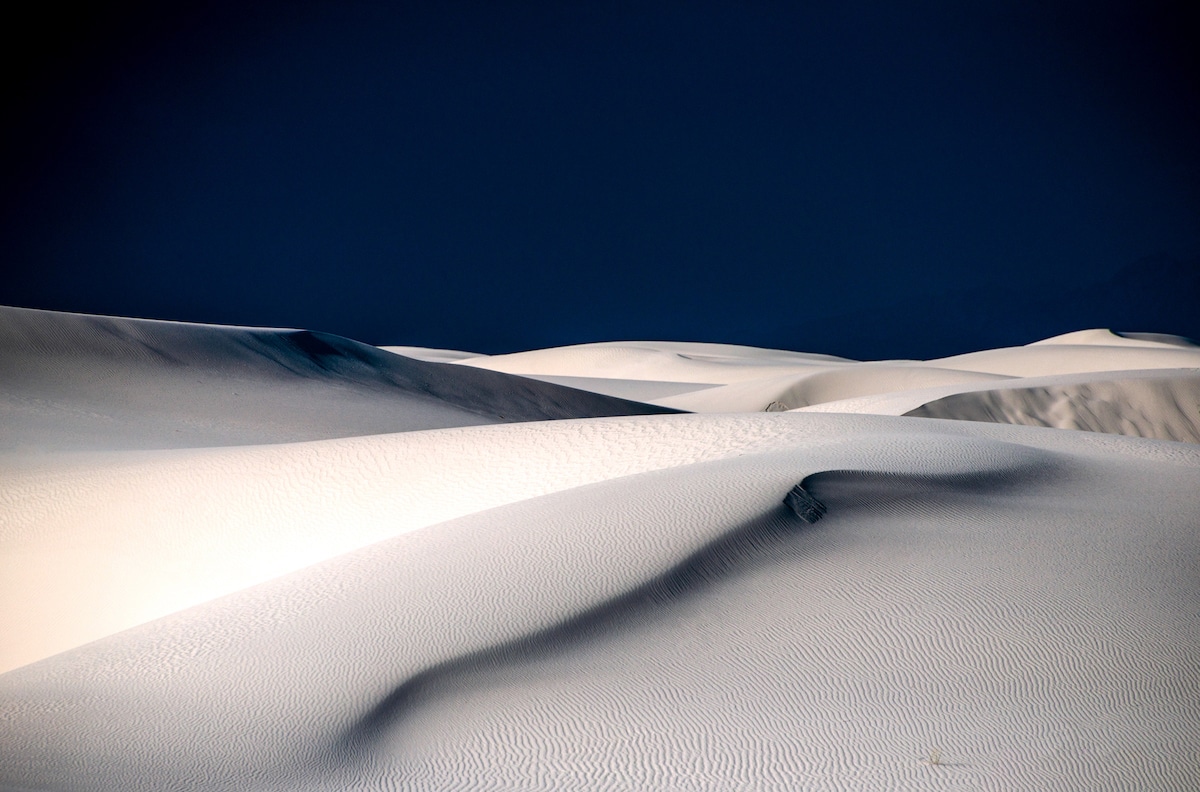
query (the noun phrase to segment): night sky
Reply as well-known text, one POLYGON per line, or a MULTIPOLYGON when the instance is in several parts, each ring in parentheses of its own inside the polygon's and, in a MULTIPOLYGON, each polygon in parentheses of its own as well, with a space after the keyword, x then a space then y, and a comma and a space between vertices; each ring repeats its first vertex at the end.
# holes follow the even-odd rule
POLYGON ((1187 3, 1023 2, 462 2, 119 3, 77 13, 60 4, 4 31, 7 108, 3 137, 0 304, 142 317, 325 330, 364 341, 496 352, 618 339, 715 341, 869 357, 926 357, 1031 340, 1088 326, 1200 336, 1200 31, 1187 3))

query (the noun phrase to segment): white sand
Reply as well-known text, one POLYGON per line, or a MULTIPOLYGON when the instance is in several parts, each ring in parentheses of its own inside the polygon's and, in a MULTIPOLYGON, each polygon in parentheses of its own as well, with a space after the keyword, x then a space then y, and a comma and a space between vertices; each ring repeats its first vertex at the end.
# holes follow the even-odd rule
POLYGON ((67 314, 0 306, 0 450, 163 449, 275 443, 502 422, 654 412, 662 410, 560 386, 469 368, 456 368, 404 357, 336 336, 305 331, 240 328, 67 314))
MULTIPOLYGON (((117 421, 109 441, 95 424, 85 451, 56 436, 42 448, 8 444, 0 457, 0 718, 0 788, 68 790, 394 790, 1192 789, 1200 773, 1200 621, 1195 560, 1200 557, 1200 445, 1099 433, 890 415, 757 412, 584 418, 203 448, 129 446, 117 421), (801 479, 829 508, 820 523, 805 524, 782 505, 783 494, 801 479)), ((711 345, 621 344, 526 353, 540 376, 709 385, 665 400, 813 374, 832 381, 805 391, 903 397, 951 388, 967 396, 1030 391, 1026 377, 1050 377, 1047 388, 1082 382, 1146 383, 1183 401, 1196 387, 1194 347, 1092 335, 974 356, 979 378, 943 361, 863 364, 811 355, 711 345), (1060 356, 1064 372, 1046 374, 1046 348, 1060 356), (1114 364, 1142 374, 1110 376, 1114 364)), ((1124 412, 1133 427, 1173 425, 1167 409, 1151 399, 1124 412)), ((108 416, 116 409, 83 383, 60 399, 108 416)), ((30 345, 22 348, 25 372, 46 368, 30 345)), ((1104 391, 1113 404, 1136 393, 1128 384, 1104 391)), ((509 358, 495 355, 445 367, 450 370, 509 358)), ((210 329, 204 344, 246 331, 210 329)), ((155 375, 141 371, 135 387, 153 388, 155 375)), ((1042 401, 1023 399, 1030 416, 1042 401)))
POLYGON ((474 358, 485 357, 477 353, 463 351, 422 347, 385 345, 378 348, 386 351, 406 357, 431 362, 451 362, 474 358))
MULTIPOLYGON (((1152 338, 1121 337, 1106 330, 1090 330, 1067 334, 1022 347, 991 350, 930 361, 878 361, 862 363, 829 356, 725 345, 671 342, 612 342, 458 360, 461 365, 498 371, 693 412, 713 413, 800 409, 818 411, 902 415, 930 401, 960 392, 1023 387, 1022 378, 1033 378, 1030 387, 1042 387, 1072 375, 1095 375, 1065 382, 1124 380, 1123 372, 1161 371, 1168 378, 1188 369, 1200 369, 1200 348, 1172 335, 1152 338)), ((1061 428, 1088 428, 1086 419, 1074 427, 1066 420, 1048 424, 1061 428)), ((1100 431, 1115 431, 1120 422, 1105 421, 1100 431)), ((1174 410, 1165 400, 1162 409, 1174 410)))
POLYGON ((994 422, 1090 431, 1195 443, 1200 443, 1200 369, 1177 371, 1120 372, 1116 379, 1095 379, 1096 374, 1022 379, 1015 384, 1004 383, 1001 387, 960 392, 929 401, 905 413, 911 416, 994 422))

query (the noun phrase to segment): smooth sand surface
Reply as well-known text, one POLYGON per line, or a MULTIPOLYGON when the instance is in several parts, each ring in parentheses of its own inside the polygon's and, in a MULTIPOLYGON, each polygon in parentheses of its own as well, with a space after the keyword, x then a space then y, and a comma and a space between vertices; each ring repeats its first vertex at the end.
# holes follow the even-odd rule
POLYGON ((391 536, 491 507, 615 477, 741 453, 770 432, 767 426, 731 433, 662 433, 657 424, 631 425, 615 418, 381 435, 282 445, 163 451, 15 454, 0 456, 5 527, 0 550, 0 626, 0 669, 5 670, 391 536))
POLYGON ((477 353, 455 350, 408 346, 383 345, 377 348, 402 356, 430 362, 449 362, 484 356, 477 353))
MULTIPOLYGON (((691 412, 712 413, 798 410, 903 415, 933 400, 963 392, 1023 387, 1021 380, 1030 379, 1028 387, 1075 383, 1140 379, 1147 370, 1161 372, 1164 379, 1200 369, 1200 347, 1175 335, 1135 334, 1118 335, 1106 330, 1085 330, 1018 347, 991 350, 928 361, 905 360, 860 362, 822 355, 713 344, 674 342, 612 342, 456 360, 462 366, 489 369, 691 412)), ((1189 439, 1187 432, 1147 430, 1147 420, 1126 424, 1119 420, 1094 421, 1083 416, 1038 423, 1016 408, 990 411, 994 418, 983 417, 984 410, 942 411, 940 417, 1009 422, 1119 432, 1165 439, 1189 439)), ((1155 410, 1168 410, 1162 421, 1176 426, 1187 422, 1164 395, 1145 406, 1150 424, 1156 422, 1155 410)), ((1180 410, 1189 407, 1185 392, 1180 410)))
MULTIPOLYGON (((211 447, 130 448, 116 425, 109 448, 89 448, 0 446, 0 650, 0 788, 16 790, 793 790, 797 789, 1192 790, 1200 772, 1200 590, 1200 444, 1115 435, 963 419, 760 409, 742 413, 575 418, 211 447), (782 503, 799 481, 828 508, 820 522, 805 523, 782 503)), ((802 370, 884 370, 897 395, 959 387, 962 396, 1029 391, 1026 376, 1080 384, 1078 372, 945 379, 937 362, 878 365, 746 348, 644 344, 620 353, 645 382, 671 383, 700 368, 713 388, 792 377, 802 370), (733 372, 740 354, 753 376, 733 372)), ((1142 399, 1128 382, 1185 400, 1196 390, 1194 369, 1154 365, 1163 346, 1193 356, 1194 348, 1134 338, 1111 344, 1094 334, 1022 349, 1053 348, 1075 369, 1080 348, 1100 349, 1089 365, 1130 362, 1112 349, 1154 353, 1136 376, 1090 376, 1080 398, 1142 399)), ((1153 399, 1124 411, 1131 427, 1162 423, 1153 399)), ((67 396, 108 415, 112 389, 67 396)), ((594 378, 638 381, 613 364, 594 378)), ((996 351, 1010 372, 1021 368, 1018 351, 996 351)), ((1025 412, 1065 407, 1025 396, 1025 412)), ((581 363, 573 348, 540 357, 581 363)), ((210 328, 210 340, 248 331, 210 328)), ((155 377, 139 370, 135 385, 150 388, 155 377)), ((1048 365, 1038 350, 1028 371, 1048 365)))
POLYGON ((604 342, 462 360, 460 365, 528 376, 549 375, 684 382, 709 385, 726 384, 788 373, 801 372, 854 362, 832 356, 720 344, 675 342, 604 342))
POLYGON ((957 393, 929 401, 903 414, 911 416, 1005 423, 1110 433, 1200 444, 1200 369, 1178 371, 1121 372, 1121 378, 1093 380, 1094 375, 1044 378, 1019 379, 1022 384, 957 393))
POLYGON ((404 357, 333 335, 305 331, 241 328, 68 314, 0 306, 0 449, 57 450, 157 449, 274 443, 503 422, 660 412, 664 409, 478 369, 452 367, 404 357))

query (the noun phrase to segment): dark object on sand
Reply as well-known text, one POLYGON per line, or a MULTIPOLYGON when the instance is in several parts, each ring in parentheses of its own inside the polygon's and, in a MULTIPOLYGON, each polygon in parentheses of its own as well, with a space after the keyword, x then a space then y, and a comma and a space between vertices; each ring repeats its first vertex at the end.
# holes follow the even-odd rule
POLYGON ((797 484, 786 495, 784 502, 795 514, 808 523, 815 523, 826 513, 826 507, 799 484, 797 484))

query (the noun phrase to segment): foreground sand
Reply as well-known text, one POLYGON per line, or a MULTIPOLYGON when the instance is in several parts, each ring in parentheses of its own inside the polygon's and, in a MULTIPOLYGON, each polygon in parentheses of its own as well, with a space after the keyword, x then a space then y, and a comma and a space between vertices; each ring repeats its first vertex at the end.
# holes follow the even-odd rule
MULTIPOLYGON (((223 789, 699 789, 1192 789, 1200 773, 1200 603, 1200 445, 1107 433, 1179 433, 1200 404, 1195 347, 1095 333, 942 361, 858 364, 824 356, 697 344, 606 344, 494 357, 406 348, 407 355, 450 362, 436 374, 494 368, 489 386, 511 400, 533 387, 506 371, 593 388, 593 394, 555 391, 555 403, 584 409, 595 392, 656 402, 659 408, 708 397, 713 414, 588 417, 495 424, 422 403, 442 427, 395 433, 330 432, 328 417, 313 437, 231 444, 154 444, 193 408, 180 398, 133 444, 105 394, 88 410, 64 373, 40 402, 44 447, 27 428, 0 437, 0 641, 0 786, 7 789, 102 790, 223 789), (922 408, 977 412, 996 398, 1049 426, 1080 419, 1100 383, 1151 383, 1151 388, 1107 386, 1100 432, 1045 428, 902 415, 922 408), (784 493, 802 479, 829 512, 810 526, 782 505, 784 493), (53 411, 70 409, 85 443, 53 428, 53 411), (724 401, 768 398, 742 413, 724 401)), ((385 415, 406 397, 380 390, 357 414, 385 415)), ((36 371, 45 352, 10 341, 7 358, 36 371)), ((183 360, 150 322, 137 342, 183 360)), ((278 384, 268 365, 252 378, 263 401, 278 384)), ((200 403, 204 438, 230 431, 200 403)), ((124 378, 145 391, 158 375, 141 365, 124 378)), ((320 391, 345 361, 328 354, 317 384, 320 391)), ((201 346, 243 330, 210 328, 201 346)), ((6 400, 28 411, 30 386, 6 400)), ((19 316, 52 328, 59 315, 19 316)), ((204 365, 221 372, 219 348, 204 365)))

